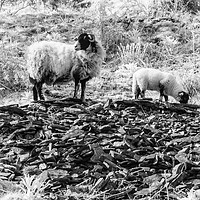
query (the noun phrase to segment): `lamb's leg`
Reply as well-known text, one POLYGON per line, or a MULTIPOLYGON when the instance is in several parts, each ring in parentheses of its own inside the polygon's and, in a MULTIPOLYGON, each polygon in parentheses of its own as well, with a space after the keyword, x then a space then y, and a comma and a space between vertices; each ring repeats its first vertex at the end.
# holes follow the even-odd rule
POLYGON ((32 92, 33 90, 33 99, 34 101, 38 101, 38 84, 36 80, 29 76, 29 79, 30 81, 33 85, 32 92))
POLYGON ((159 84, 160 92, 160 96, 159 100, 162 101, 163 99, 164 96, 166 103, 168 100, 168 96, 164 94, 164 86, 161 84, 159 84))
POLYGON ((143 90, 140 92, 141 98, 145 98, 145 91, 143 90))
POLYGON ((141 92, 139 87, 137 87, 135 93, 135 99, 138 99, 141 92))
POLYGON ((166 95, 164 95, 165 101, 168 102, 168 96, 166 95))
POLYGON ((159 101, 162 101, 163 99, 163 95, 160 93, 159 101))

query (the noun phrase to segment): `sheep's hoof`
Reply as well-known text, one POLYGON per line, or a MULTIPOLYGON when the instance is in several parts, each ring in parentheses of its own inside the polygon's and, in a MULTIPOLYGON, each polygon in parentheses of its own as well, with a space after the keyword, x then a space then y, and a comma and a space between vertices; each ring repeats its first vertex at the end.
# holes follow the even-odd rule
POLYGON ((154 99, 151 98, 145 97, 141 100, 151 101, 154 99))
POLYGON ((32 101, 32 103, 38 103, 45 102, 45 100, 36 100, 32 101))
POLYGON ((73 101, 80 104, 83 103, 82 99, 76 98, 78 97, 73 97, 72 100, 73 101))
POLYGON ((40 101, 38 100, 34 100, 30 102, 34 103, 38 103, 40 101))

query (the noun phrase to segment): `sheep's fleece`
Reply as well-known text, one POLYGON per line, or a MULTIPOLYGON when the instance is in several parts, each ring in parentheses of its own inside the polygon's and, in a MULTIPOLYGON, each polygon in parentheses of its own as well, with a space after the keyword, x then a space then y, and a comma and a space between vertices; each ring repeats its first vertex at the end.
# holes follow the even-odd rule
POLYGON ((75 52, 74 45, 71 45, 59 42, 49 41, 43 41, 39 42, 36 42, 31 45, 28 49, 27 54, 27 62, 28 72, 30 77, 38 82, 44 82, 49 85, 54 84, 57 79, 65 79, 61 81, 63 82, 67 82, 71 80, 72 80, 71 73, 70 73, 73 66, 73 63, 75 59, 71 59, 75 56, 75 52))
MULTIPOLYGON (((72 68, 76 68, 87 64, 88 70, 90 69, 89 73, 91 78, 99 75, 101 66, 104 58, 105 57, 105 53, 102 46, 97 42, 97 53, 93 53, 82 50, 77 51, 74 49, 74 45, 67 44, 59 42, 49 41, 42 41, 40 42, 36 42, 29 46, 27 50, 27 64, 28 72, 30 77, 38 82, 44 82, 49 85, 57 83, 62 83, 71 81, 73 79, 72 74, 72 68)), ((86 75, 83 74, 81 79, 87 79, 86 75)))
POLYGON ((140 92, 144 92, 147 90, 153 90, 161 92, 160 91, 160 86, 162 85, 164 88, 164 95, 168 96, 168 95, 173 97, 178 101, 180 101, 180 97, 178 96, 180 92, 184 92, 185 91, 183 87, 180 83, 177 82, 176 77, 169 73, 160 71, 161 70, 150 68, 142 68, 138 70, 133 74, 132 91, 134 96, 138 91, 139 88, 140 92))

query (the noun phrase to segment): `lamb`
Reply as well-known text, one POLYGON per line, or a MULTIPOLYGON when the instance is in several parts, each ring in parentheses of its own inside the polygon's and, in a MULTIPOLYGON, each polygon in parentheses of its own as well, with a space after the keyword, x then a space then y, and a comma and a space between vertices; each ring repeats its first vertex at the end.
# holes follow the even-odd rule
POLYGON ((139 99, 138 98, 140 94, 143 99, 145 96, 145 91, 148 90, 152 90, 159 91, 160 93, 160 98, 161 102, 164 96, 166 103, 168 100, 168 96, 172 96, 175 99, 181 103, 187 103, 189 99, 189 96, 187 92, 186 92, 181 84, 177 82, 176 78, 172 74, 165 72, 163 72, 157 69, 149 68, 142 68, 138 70, 133 74, 132 83, 132 91, 134 96, 135 94, 135 99, 139 99))
POLYGON ((105 57, 105 52, 100 42, 96 40, 93 34, 82 33, 78 38, 76 44, 67 44, 59 42, 49 41, 44 41, 36 42, 29 46, 27 52, 27 68, 29 76, 30 81, 33 85, 33 97, 34 101, 38 101, 38 96, 40 100, 44 100, 44 97, 42 93, 42 86, 45 82, 48 85, 60 84, 64 84, 73 80, 75 83, 74 98, 77 98, 77 94, 79 89, 79 83, 81 83, 81 100, 85 102, 85 96, 86 82, 94 77, 99 76, 101 66, 103 61, 105 57))

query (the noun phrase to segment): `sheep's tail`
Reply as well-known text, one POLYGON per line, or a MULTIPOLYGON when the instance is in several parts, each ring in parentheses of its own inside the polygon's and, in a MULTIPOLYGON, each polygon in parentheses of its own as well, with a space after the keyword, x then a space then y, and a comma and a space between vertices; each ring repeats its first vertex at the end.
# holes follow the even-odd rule
POLYGON ((49 76, 49 71, 51 71, 51 70, 48 65, 50 65, 50 57, 48 53, 43 50, 33 50, 31 48, 27 55, 27 65, 29 76, 29 77, 33 79, 37 82, 42 82, 45 76, 45 82, 49 82, 49 83, 53 82, 52 77, 49 76))

